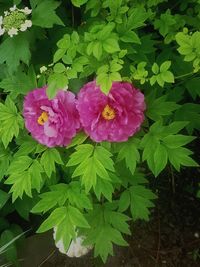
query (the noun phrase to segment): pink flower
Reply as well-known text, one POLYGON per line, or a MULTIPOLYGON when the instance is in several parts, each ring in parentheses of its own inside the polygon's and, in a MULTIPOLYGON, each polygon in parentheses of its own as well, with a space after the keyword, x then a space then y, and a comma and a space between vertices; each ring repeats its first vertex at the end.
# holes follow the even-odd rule
POLYGON ((125 141, 139 130, 141 125, 144 120, 144 112, 145 108, 144 95, 138 90, 134 88, 132 84, 125 82, 113 82, 112 87, 108 95, 103 94, 100 90, 99 86, 97 86, 95 81, 86 84, 81 90, 78 95, 78 100, 77 107, 80 116, 80 120, 85 131, 94 141, 98 142, 105 141, 118 142, 125 141))
POLYGON ((76 101, 75 96, 73 93, 60 90, 54 99, 49 100, 46 94, 46 86, 32 91, 25 97, 24 104, 24 109, 23 113, 25 120, 25 125, 29 132, 31 132, 33 138, 34 138, 40 143, 49 147, 60 146, 65 146, 70 143, 72 138, 76 135, 76 131, 80 128, 80 125, 78 113, 76 109, 76 101))

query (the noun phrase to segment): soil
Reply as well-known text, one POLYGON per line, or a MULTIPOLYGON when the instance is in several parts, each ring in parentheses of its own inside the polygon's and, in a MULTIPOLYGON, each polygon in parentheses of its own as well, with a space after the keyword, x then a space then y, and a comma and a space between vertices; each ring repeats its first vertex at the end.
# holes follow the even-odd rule
POLYGON ((110 257, 105 265, 98 259, 93 259, 92 253, 81 258, 70 258, 59 253, 53 244, 52 237, 52 233, 47 234, 46 236, 38 235, 33 238, 29 238, 21 256, 24 260, 21 262, 23 267, 117 267, 200 267, 200 200, 195 197, 196 193, 195 191, 198 186, 200 174, 198 169, 187 169, 178 175, 169 169, 164 176, 157 179, 152 179, 152 187, 156 189, 159 196, 156 206, 153 211, 149 222, 136 222, 131 226, 132 230, 132 236, 127 238, 130 246, 126 248, 114 247, 114 257, 110 257))

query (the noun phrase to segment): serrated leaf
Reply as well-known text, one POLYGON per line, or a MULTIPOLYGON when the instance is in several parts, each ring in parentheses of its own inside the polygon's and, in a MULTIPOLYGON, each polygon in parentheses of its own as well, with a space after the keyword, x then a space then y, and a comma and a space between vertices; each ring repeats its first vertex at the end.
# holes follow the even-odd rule
POLYGON ((99 201, 100 201, 102 194, 107 200, 108 198, 108 201, 112 202, 112 195, 114 191, 113 185, 109 181, 101 179, 97 179, 96 185, 95 186, 94 191, 99 201))
POLYGON ((25 193, 28 195, 26 196, 32 197, 32 193, 31 192, 32 188, 31 183, 31 177, 28 171, 25 171, 21 173, 15 173, 11 174, 7 180, 6 179, 5 184, 11 184, 12 186, 9 192, 12 193, 12 202, 13 202, 19 197, 22 199, 23 194, 25 193))
POLYGON ((81 212, 78 209, 71 206, 68 206, 68 211, 69 217, 70 219, 74 226, 75 225, 79 227, 85 228, 89 228, 90 227, 88 223, 81 212))
POLYGON ((30 157, 26 156, 19 156, 21 157, 14 158, 14 159, 11 163, 7 171, 8 174, 16 173, 18 172, 22 172, 29 168, 29 167, 32 163, 33 160, 30 157))
POLYGON ((147 114, 148 117, 155 121, 159 120, 162 116, 164 116, 172 114, 173 111, 177 110, 180 106, 174 102, 169 101, 165 100, 167 99, 166 95, 165 95, 150 101, 149 102, 147 98, 148 103, 148 107, 147 114))
POLYGON ((155 177, 157 177, 160 173, 166 166, 168 161, 168 154, 166 148, 161 144, 159 145, 158 145, 155 151, 154 156, 154 167, 155 168, 151 169, 154 174, 155 177))
POLYGON ((126 215, 113 211, 113 207, 106 205, 96 205, 93 210, 88 215, 88 220, 91 224, 91 228, 84 231, 86 238, 84 244, 89 245, 94 245, 94 255, 95 257, 99 255, 105 263, 109 254, 113 256, 113 243, 122 246, 126 246, 128 245, 122 236, 121 232, 129 234, 130 232, 127 222, 130 219, 126 215), (116 219, 113 222, 113 216, 116 219))
POLYGON ((119 211, 123 212, 127 210, 130 205, 130 200, 131 202, 130 195, 130 194, 128 190, 126 190, 121 194, 119 202, 119 211))
POLYGON ((55 148, 50 148, 52 149, 48 149, 42 154, 40 162, 42 166, 43 166, 46 173, 48 177, 51 177, 52 173, 56 171, 55 167, 55 163, 62 165, 63 163, 63 162, 59 153, 55 148))
POLYGON ((138 151, 137 145, 135 141, 137 140, 135 139, 130 139, 130 140, 119 145, 119 152, 117 158, 118 161, 120 161, 124 159, 127 167, 130 170, 133 175, 134 173, 136 168, 136 164, 140 161, 140 155, 138 151))
POLYGON ((1 120, 0 129, 0 138, 1 138, 5 148, 6 148, 13 138, 13 137, 17 137, 19 133, 19 129, 22 128, 23 128, 23 121, 22 117, 18 114, 17 109, 14 103, 9 96, 6 99, 5 104, 0 103, 0 122, 1 120))
POLYGON ((30 44, 28 38, 28 34, 24 33, 26 34, 20 34, 12 38, 7 38, 1 43, 0 48, 0 64, 4 63, 4 61, 7 65, 10 72, 11 73, 15 72, 20 64, 20 60, 21 61, 27 65, 28 65, 31 55, 29 48, 30 44))
POLYGON ((64 25, 60 18, 57 15, 55 11, 60 4, 59 2, 52 0, 44 0, 37 3, 37 4, 34 8, 32 14, 32 21, 33 25, 34 25, 46 28, 52 28, 54 24, 61 25, 65 26, 64 25))
POLYGON ((74 138, 73 138, 71 143, 67 146, 67 150, 68 149, 75 146, 80 145, 89 137, 83 132, 78 132, 74 138))
POLYGON ((138 219, 142 219, 148 221, 149 219, 150 212, 149 208, 150 208, 154 207, 154 203, 151 201, 156 198, 156 195, 150 190, 141 185, 136 185, 138 186, 133 186, 128 190, 130 190, 131 198, 131 213, 134 220, 138 219))
POLYGON ((56 208, 50 215, 41 225, 37 231, 37 233, 41 233, 49 230, 57 225, 59 225, 64 219, 66 215, 67 211, 66 207, 58 207, 60 208, 56 208))
POLYGON ((76 147, 76 152, 74 152, 70 157, 70 159, 66 166, 74 166, 78 165, 74 171, 72 177, 74 178, 80 176, 82 181, 82 184, 84 184, 87 193, 93 186, 95 189, 97 179, 101 179, 110 180, 110 175, 109 177, 108 171, 113 171, 114 169, 113 164, 114 164, 111 158, 112 154, 109 151, 102 147, 95 147, 91 145, 88 144, 82 145, 76 147))
POLYGON ((10 197, 8 193, 0 189, 0 211, 1 209, 6 203, 9 198, 10 197))
POLYGON ((200 165, 196 162, 189 156, 193 154, 193 152, 192 151, 183 147, 178 147, 180 148, 170 149, 168 147, 168 155, 170 163, 172 164, 177 171, 181 171, 180 170, 181 165, 189 167, 197 167, 200 165))
POLYGON ((43 179, 41 174, 43 171, 43 169, 38 160, 34 160, 34 161, 30 168, 29 167, 29 172, 31 176, 32 182, 32 189, 36 189, 39 194, 41 188, 43 184, 43 179))

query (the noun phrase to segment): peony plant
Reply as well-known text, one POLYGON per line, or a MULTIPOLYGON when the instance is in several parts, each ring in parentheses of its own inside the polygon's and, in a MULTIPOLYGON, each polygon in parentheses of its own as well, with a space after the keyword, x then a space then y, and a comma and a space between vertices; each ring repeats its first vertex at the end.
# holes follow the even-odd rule
MULTIPOLYGON (((20 0, 7 0, 0 4, 0 93, 0 221, 4 222, 0 231, 0 243, 8 241, 16 229, 8 219, 10 213, 17 213, 32 226, 37 225, 37 234, 53 229, 52 237, 59 250, 70 257, 80 257, 90 251, 105 262, 109 255, 113 255, 113 245, 127 246, 127 235, 131 234, 131 222, 138 220, 149 220, 159 194, 150 181, 171 175, 174 184, 174 173, 189 167, 199 167, 196 155, 193 156, 194 140, 200 128, 199 85, 200 56, 199 31, 200 4, 198 0, 177 2, 176 4, 163 0, 134 1, 130 0, 70 0, 30 0, 25 2, 20 0)), ((15 263, 16 251, 11 261, 15 263)))

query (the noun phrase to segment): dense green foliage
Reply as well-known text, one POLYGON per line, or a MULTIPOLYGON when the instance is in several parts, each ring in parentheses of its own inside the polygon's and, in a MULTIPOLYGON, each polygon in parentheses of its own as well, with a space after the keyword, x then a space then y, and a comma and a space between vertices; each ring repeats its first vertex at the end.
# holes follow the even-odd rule
MULTIPOLYGON (((199 30, 200 20, 200 1, 134 0, 37 0, 23 1, 0 0, 0 14, 15 4, 23 8, 27 6, 32 9, 31 19, 33 26, 25 32, 21 32, 12 38, 4 34, 0 42, 0 223, 1 241, 2 245, 10 240, 21 231, 16 225, 12 225, 4 218, 15 210, 27 221, 30 213, 41 215, 41 225, 38 230, 39 234, 57 226, 56 240, 63 239, 66 250, 78 231, 86 237, 85 244, 94 245, 94 256, 100 256, 105 262, 109 254, 113 255, 113 244, 124 246, 128 245, 125 239, 130 233, 130 220, 149 220, 151 208, 155 205, 156 193, 149 187, 149 170, 156 179, 163 179, 158 177, 169 166, 177 171, 186 167, 197 167, 198 163, 194 160, 192 149, 187 145, 194 140, 196 131, 200 130, 200 106, 197 104, 200 96, 200 34, 199 30), (83 84, 95 78, 104 93, 108 93, 113 81, 129 81, 144 92, 147 107, 145 121, 140 132, 123 143, 94 143, 81 131, 67 148, 48 148, 39 144, 31 138, 24 126, 22 111, 23 98, 30 90, 48 84, 48 96, 52 99, 60 88, 68 88, 76 94, 83 84)), ((15 255, 7 255, 9 260, 14 261, 15 255)))

